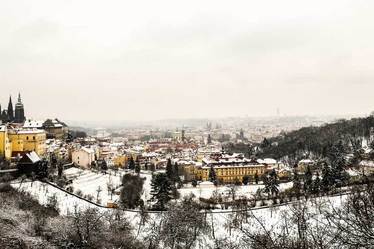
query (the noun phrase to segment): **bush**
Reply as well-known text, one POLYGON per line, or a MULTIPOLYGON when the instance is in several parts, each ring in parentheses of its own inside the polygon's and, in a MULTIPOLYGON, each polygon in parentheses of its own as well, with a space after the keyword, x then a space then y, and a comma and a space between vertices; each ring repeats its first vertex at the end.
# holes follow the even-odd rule
POLYGON ((79 189, 77 190, 76 190, 75 194, 80 197, 84 196, 83 195, 83 192, 79 189))
POLYGON ((58 204, 58 200, 56 195, 55 194, 51 196, 50 195, 47 199, 47 202, 46 207, 53 210, 57 212, 59 211, 58 204))
POLYGON ((197 186, 197 181, 196 180, 192 180, 192 186, 195 187, 197 186))
POLYGON ((74 190, 73 186, 69 186, 66 188, 66 192, 67 191, 71 193, 75 192, 74 191, 74 190))
POLYGON ((14 188, 10 185, 11 184, 7 182, 5 183, 0 183, 0 192, 11 192, 13 189, 14 188))

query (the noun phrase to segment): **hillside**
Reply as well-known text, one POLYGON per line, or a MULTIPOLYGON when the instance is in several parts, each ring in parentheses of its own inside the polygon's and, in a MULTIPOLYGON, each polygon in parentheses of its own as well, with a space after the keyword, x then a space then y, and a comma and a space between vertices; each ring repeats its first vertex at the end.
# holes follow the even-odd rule
POLYGON ((48 248, 54 248, 54 246, 49 243, 42 234, 43 234, 42 228, 48 218, 56 217, 58 214, 55 210, 42 206, 35 200, 25 193, 21 193, 12 188, 8 184, 0 183, 0 232, 1 236, 0 241, 0 248, 48 248))
POLYGON ((347 153, 354 153, 354 151, 360 149, 363 141, 367 141, 370 136, 370 131, 371 127, 374 127, 374 117, 371 116, 363 118, 356 118, 348 120, 340 120, 336 122, 317 127, 312 126, 303 128, 269 139, 265 139, 262 143, 258 145, 260 149, 257 153, 257 156, 262 158, 269 157, 277 159, 283 158, 287 156, 294 159, 301 158, 326 156, 328 148, 337 143, 342 141, 347 153))

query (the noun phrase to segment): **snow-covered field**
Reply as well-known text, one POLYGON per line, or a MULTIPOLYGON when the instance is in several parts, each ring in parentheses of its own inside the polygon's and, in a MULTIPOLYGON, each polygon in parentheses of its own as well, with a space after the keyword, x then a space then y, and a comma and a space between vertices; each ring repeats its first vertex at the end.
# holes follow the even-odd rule
MULTIPOLYGON (((73 181, 72 186, 75 194, 78 190, 82 191, 83 196, 89 195, 93 198, 92 201, 97 202, 98 190, 100 186, 99 204, 106 206, 108 202, 118 202, 119 196, 115 194, 111 195, 107 187, 111 186, 117 189, 120 187, 121 179, 124 174, 134 172, 121 169, 117 171, 109 170, 107 174, 75 168, 70 168, 64 171, 64 175, 69 179, 73 181)), ((210 198, 214 193, 223 196, 229 196, 230 186, 220 186, 216 187, 210 182, 201 182, 198 186, 194 187, 190 184, 187 184, 178 190, 182 198, 183 197, 192 194, 197 198, 210 198)), ((237 198, 243 197, 252 198, 258 190, 264 188, 264 185, 255 185, 251 184, 249 185, 235 186, 237 198)), ((140 176, 145 179, 142 197, 145 203, 150 199, 152 172, 148 171, 141 171, 140 176)), ((282 191, 292 187, 292 182, 288 183, 280 183, 280 189, 282 191)))
MULTIPOLYGON (((200 198, 210 198, 213 194, 215 192, 222 195, 222 196, 229 195, 230 187, 229 185, 219 186, 215 187, 211 182, 201 182, 198 186, 194 187, 189 184, 178 190, 181 196, 187 196, 192 193, 195 197, 200 198)), ((252 198, 256 193, 259 189, 263 189, 265 185, 257 184, 259 185, 254 185, 246 185, 236 186, 236 196, 241 197, 243 196, 248 198, 252 198)), ((280 191, 283 191, 292 187, 294 183, 290 182, 288 183, 281 183, 279 186, 280 191)))
MULTIPOLYGON (((110 202, 117 202, 120 195, 112 194, 108 187, 114 188, 116 190, 118 190, 121 184, 121 180, 123 175, 131 172, 126 170, 120 170, 116 171, 112 170, 108 170, 106 174, 99 172, 94 172, 90 170, 86 170, 75 168, 70 168, 64 171, 64 175, 73 182, 71 185, 75 194, 80 190, 84 196, 90 195, 93 199, 91 200, 96 203, 99 198, 99 204, 106 206, 110 202)), ((142 172, 139 177, 145 178, 144 188, 143 199, 146 200, 150 198, 150 183, 152 177, 150 172, 142 172)), ((120 191, 114 191, 118 193, 120 191)))

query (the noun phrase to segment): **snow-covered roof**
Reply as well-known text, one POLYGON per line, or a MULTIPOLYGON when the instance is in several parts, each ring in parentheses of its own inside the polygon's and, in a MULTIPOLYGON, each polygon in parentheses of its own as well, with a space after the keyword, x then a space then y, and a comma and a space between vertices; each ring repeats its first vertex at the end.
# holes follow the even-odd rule
POLYGON ((94 151, 92 148, 82 147, 81 149, 86 152, 90 154, 95 152, 94 151))
MULTIPOLYGON (((264 164, 241 164, 237 165, 215 165, 212 167, 217 168, 222 168, 226 169, 237 168, 246 168, 250 167, 253 168, 264 167, 264 164)), ((210 169, 211 166, 202 166, 203 169, 210 169)))
POLYGON ((302 159, 304 160, 300 160, 299 163, 305 164, 309 164, 314 163, 314 161, 309 159, 302 159))
POLYGON ((360 166, 369 167, 374 167, 374 161, 364 160, 359 163, 360 166))
POLYGON ((0 125, 0 132, 2 132, 6 131, 6 126, 2 125, 1 127, 0 125))
POLYGON ((209 181, 204 181, 200 183, 200 185, 209 186, 214 186, 214 183, 213 183, 209 181))
POLYGON ((40 161, 40 159, 38 155, 33 151, 31 152, 26 154, 26 155, 30 160, 32 163, 36 163, 36 162, 40 161))
POLYGON ((267 158, 263 159, 258 159, 257 162, 261 164, 275 164, 278 162, 274 159, 270 158, 267 158))
POLYGON ((43 130, 30 129, 26 130, 19 130, 15 132, 18 134, 36 134, 45 133, 45 131, 43 130))
POLYGON ((28 120, 26 120, 23 126, 25 128, 42 128, 43 126, 44 121, 28 120))

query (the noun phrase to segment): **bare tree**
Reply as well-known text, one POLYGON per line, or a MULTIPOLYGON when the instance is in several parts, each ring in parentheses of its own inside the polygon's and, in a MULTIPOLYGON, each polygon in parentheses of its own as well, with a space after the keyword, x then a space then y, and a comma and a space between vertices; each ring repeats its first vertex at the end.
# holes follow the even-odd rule
POLYGON ((164 244, 169 248, 187 248, 185 249, 193 248, 198 243, 203 242, 206 236, 208 236, 210 230, 210 226, 207 221, 205 213, 201 212, 198 204, 190 197, 186 197, 181 203, 177 203, 172 205, 168 212, 164 213, 164 221, 161 227, 160 234, 164 244))

